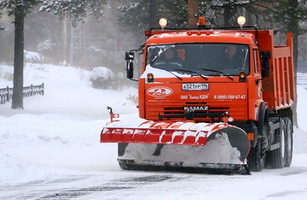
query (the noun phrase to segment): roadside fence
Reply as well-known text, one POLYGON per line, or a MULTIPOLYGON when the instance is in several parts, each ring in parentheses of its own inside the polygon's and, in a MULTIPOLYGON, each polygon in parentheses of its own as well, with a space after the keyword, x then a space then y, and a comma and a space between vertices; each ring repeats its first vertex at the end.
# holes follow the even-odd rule
MULTIPOLYGON (((23 87, 23 97, 27 97, 37 95, 44 95, 44 83, 40 84, 42 85, 35 85, 31 84, 30 86, 23 87)), ((4 104, 12 99, 13 93, 13 88, 9 88, 8 86, 5 88, 0 88, 0 104, 4 104)))

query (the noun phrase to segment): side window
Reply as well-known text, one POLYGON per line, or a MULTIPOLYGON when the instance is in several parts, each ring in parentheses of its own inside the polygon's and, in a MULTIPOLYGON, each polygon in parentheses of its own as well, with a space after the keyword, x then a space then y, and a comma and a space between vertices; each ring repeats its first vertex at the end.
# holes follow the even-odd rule
POLYGON ((259 57, 258 50, 256 49, 253 50, 254 56, 253 55, 254 59, 254 72, 257 73, 258 73, 258 63, 259 57))

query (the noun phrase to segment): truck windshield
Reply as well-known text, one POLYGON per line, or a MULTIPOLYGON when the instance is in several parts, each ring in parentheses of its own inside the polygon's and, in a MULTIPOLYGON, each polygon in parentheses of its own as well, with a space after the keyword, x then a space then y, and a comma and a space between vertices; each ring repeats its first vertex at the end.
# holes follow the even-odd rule
POLYGON ((146 63, 153 67, 169 71, 175 71, 179 73, 189 73, 189 71, 209 76, 223 75, 227 76, 231 75, 236 76, 243 72, 249 75, 250 69, 249 62, 250 58, 248 45, 228 43, 197 43, 195 44, 181 44, 159 45, 152 45, 147 48, 147 59, 146 63), (184 70, 177 70, 182 69, 184 70))

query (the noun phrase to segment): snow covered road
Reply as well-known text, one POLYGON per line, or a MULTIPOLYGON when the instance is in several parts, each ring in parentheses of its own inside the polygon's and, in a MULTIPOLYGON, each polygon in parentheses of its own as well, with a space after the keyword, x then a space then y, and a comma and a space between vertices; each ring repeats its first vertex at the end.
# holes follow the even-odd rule
POLYGON ((272 170, 267 169, 259 173, 254 173, 250 176, 236 175, 219 175, 154 172, 114 171, 104 171, 92 173, 68 174, 57 177, 52 177, 18 184, 3 186, 0 190, 0 198, 9 200, 20 199, 132 199, 210 199, 239 199, 243 196, 251 200, 268 199, 304 199, 307 195, 307 169, 306 165, 307 161, 306 156, 295 155, 294 165, 291 168, 272 170))
MULTIPOLYGON (((25 110, 11 110, 9 104, 0 105, 0 199, 10 200, 21 199, 25 200, 54 199, 129 199, 217 199, 226 199, 230 200, 246 198, 252 200, 306 199, 307 195, 307 108, 306 103, 307 91, 302 84, 298 88, 299 99, 298 103, 299 111, 298 116, 300 129, 295 129, 294 140, 294 155, 291 167, 280 169, 265 169, 261 172, 254 172, 250 175, 229 175, 197 174, 170 172, 123 171, 119 167, 116 160, 117 154, 117 144, 99 144, 99 137, 100 130, 108 120, 106 106, 112 106, 116 112, 123 113, 122 118, 130 119, 138 115, 134 104, 126 99, 133 91, 129 89, 118 92, 106 90, 96 90, 90 87, 85 79, 80 79, 80 74, 85 77, 85 72, 69 67, 46 66, 36 67, 27 66, 26 71, 26 80, 32 80, 34 84, 44 82, 46 86, 46 95, 26 98, 24 104, 25 110)), ((6 81, 0 78, 0 88, 10 84, 6 81)), ((304 73, 302 77, 307 77, 304 73)))

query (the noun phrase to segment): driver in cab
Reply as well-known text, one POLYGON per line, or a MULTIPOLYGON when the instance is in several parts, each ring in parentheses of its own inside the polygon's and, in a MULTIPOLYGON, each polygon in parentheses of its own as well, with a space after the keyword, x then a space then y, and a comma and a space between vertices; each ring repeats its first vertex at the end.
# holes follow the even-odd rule
POLYGON ((178 56, 177 50, 173 48, 169 48, 169 49, 162 53, 160 57, 158 57, 154 64, 155 67, 161 69, 170 70, 177 69, 182 67, 182 62, 178 56))
POLYGON ((225 54, 224 63, 228 65, 229 66, 233 67, 237 67, 239 65, 239 61, 236 55, 236 52, 237 50, 235 45, 229 45, 225 50, 225 54))

